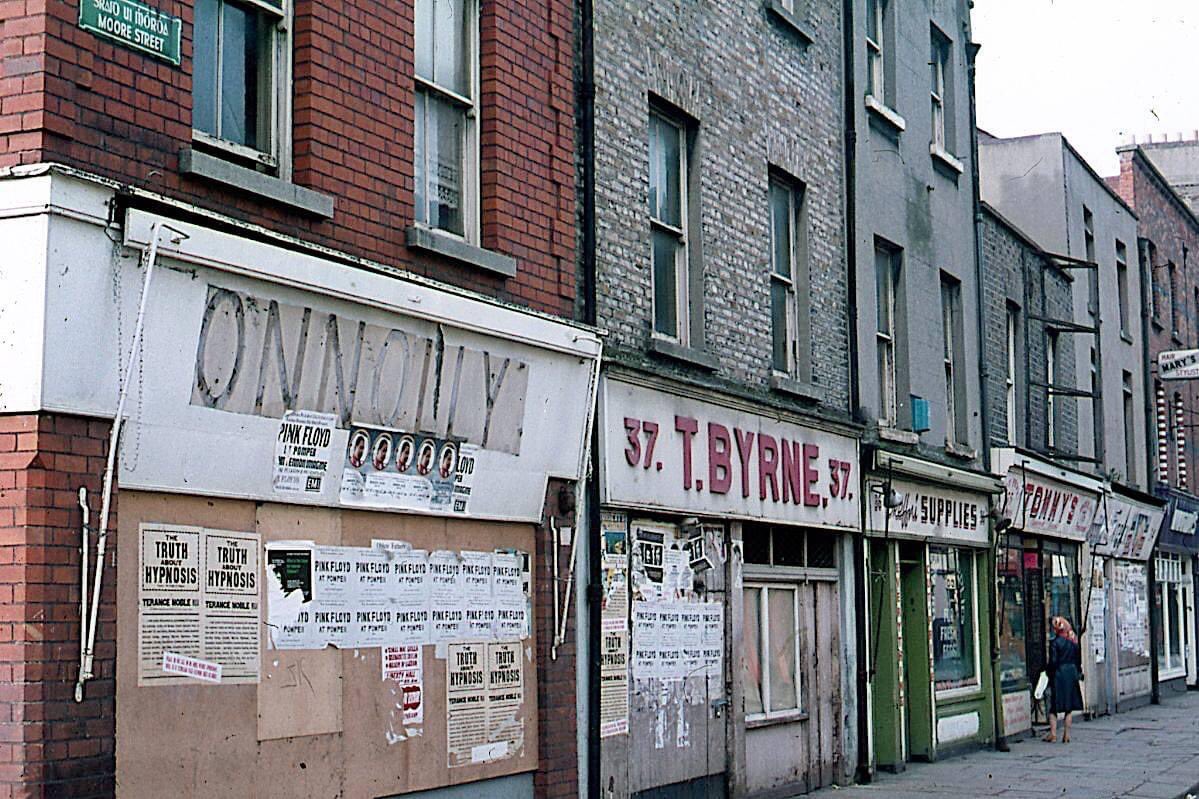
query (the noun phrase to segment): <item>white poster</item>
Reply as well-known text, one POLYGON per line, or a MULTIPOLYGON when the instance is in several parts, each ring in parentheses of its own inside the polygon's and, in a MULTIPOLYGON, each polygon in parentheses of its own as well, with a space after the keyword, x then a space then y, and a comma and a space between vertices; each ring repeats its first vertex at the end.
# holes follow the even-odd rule
POLYGON ((272 483, 275 493, 321 496, 328 471, 332 438, 336 422, 335 414, 308 411, 287 411, 281 420, 276 440, 274 468, 272 483))
POLYGON ((148 524, 140 526, 139 615, 139 685, 182 684, 201 673, 227 684, 258 683, 260 666, 259 579, 259 538, 258 534, 161 525, 148 524), (164 662, 173 667, 171 671, 164 669, 164 662))

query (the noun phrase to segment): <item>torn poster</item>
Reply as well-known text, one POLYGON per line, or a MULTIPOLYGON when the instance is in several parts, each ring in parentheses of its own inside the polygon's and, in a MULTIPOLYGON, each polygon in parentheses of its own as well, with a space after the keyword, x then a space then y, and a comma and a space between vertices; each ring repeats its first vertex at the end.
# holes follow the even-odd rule
POLYGON ((628 733, 629 698, 628 693, 628 627, 626 618, 604 612, 601 621, 600 673, 600 737, 607 737, 628 733))
POLYGON ((318 496, 322 493, 328 469, 333 431, 336 423, 336 414, 321 413, 310 411, 287 411, 281 419, 275 447, 275 458, 272 485, 275 493, 318 496))
POLYGON ((467 513, 476 468, 478 447, 438 438, 383 428, 353 426, 349 434, 340 494, 341 504, 460 514, 467 513))
POLYGON ((257 534, 143 523, 140 528, 139 612, 138 619, 139 658, 138 685, 186 684, 191 677, 163 670, 163 652, 220 666, 221 682, 235 684, 259 682, 260 645, 258 565, 259 539, 257 534))
POLYGON ((650 602, 634 601, 633 606, 632 668, 636 678, 676 679, 702 676, 720 678, 723 646, 723 607, 717 602, 650 602))
POLYGON ((419 644, 414 646, 382 647, 382 679, 395 681, 401 689, 402 723, 406 725, 423 725, 423 673, 422 648, 419 644))
POLYGON ((495 552, 492 557, 493 593, 493 605, 496 611, 495 631, 494 638, 501 640, 523 639, 530 635, 530 623, 528 613, 528 598, 525 584, 528 574, 527 558, 524 554, 515 552, 495 552))

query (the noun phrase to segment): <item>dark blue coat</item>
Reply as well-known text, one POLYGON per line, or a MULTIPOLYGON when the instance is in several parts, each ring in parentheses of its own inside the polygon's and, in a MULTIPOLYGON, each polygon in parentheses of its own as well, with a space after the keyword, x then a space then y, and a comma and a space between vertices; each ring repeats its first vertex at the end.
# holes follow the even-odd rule
POLYGON ((1079 682, 1081 678, 1081 652, 1078 644, 1062 636, 1056 636, 1050 642, 1048 663, 1046 669, 1048 674, 1051 693, 1051 703, 1050 712, 1063 713, 1083 710, 1083 702, 1079 682))

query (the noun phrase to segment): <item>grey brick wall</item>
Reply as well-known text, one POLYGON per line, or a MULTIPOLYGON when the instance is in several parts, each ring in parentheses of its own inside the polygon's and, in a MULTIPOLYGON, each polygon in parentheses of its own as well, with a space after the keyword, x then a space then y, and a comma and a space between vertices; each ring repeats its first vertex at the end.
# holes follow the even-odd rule
POLYGON ((768 403, 811 408, 771 390, 770 263, 768 167, 775 166, 806 184, 814 381, 822 397, 820 411, 841 418, 848 416, 849 362, 843 204, 842 61, 838 2, 814 0, 800 14, 815 40, 808 44, 757 0, 699 3, 688 0, 648 3, 625 0, 596 0, 594 7, 596 152, 597 313, 599 326, 608 330, 607 353, 613 360, 755 396, 768 403), (703 283, 703 339, 720 366, 712 375, 649 353, 652 323, 651 258, 648 207, 648 117, 651 95, 677 107, 697 122, 703 283))
MULTIPOLYGON (((1032 317, 1073 320, 1072 284, 1066 273, 1051 266, 1041 251, 1020 236, 990 208, 985 206, 979 230, 982 247, 982 276, 984 292, 984 318, 988 353, 992 364, 985 387, 990 403, 990 440, 994 446, 1017 446, 1047 454, 1047 392, 1030 384, 1047 382, 1047 369, 1045 325, 1032 317), (1006 384, 1007 352, 1007 310, 1010 303, 1019 309, 1016 373, 1016 409, 1008 407, 1006 384), (1007 429, 1008 415, 1014 411, 1017 419, 1015 440, 1009 441, 1007 429)), ((1057 401, 1056 451, 1075 455, 1078 450, 1078 403, 1090 400, 1058 396, 1057 401)), ((1091 338, 1063 333, 1059 334, 1057 383, 1075 386, 1075 348, 1088 346, 1091 338)))

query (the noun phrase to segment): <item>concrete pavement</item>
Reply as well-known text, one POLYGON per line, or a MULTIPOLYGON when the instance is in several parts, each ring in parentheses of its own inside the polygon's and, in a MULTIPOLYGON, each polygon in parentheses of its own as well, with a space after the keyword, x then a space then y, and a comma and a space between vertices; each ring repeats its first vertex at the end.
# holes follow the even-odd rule
POLYGON ((951 797, 1002 797, 1006 799, 1049 799, 1054 796, 1075 799, 1177 799, 1197 790, 1199 783, 1199 691, 1165 697, 1160 705, 1074 724, 1071 744, 1046 743, 1037 738, 1012 743, 1010 753, 985 750, 931 764, 911 764, 903 774, 879 774, 873 784, 821 790, 807 795, 808 799, 947 799, 951 797))

